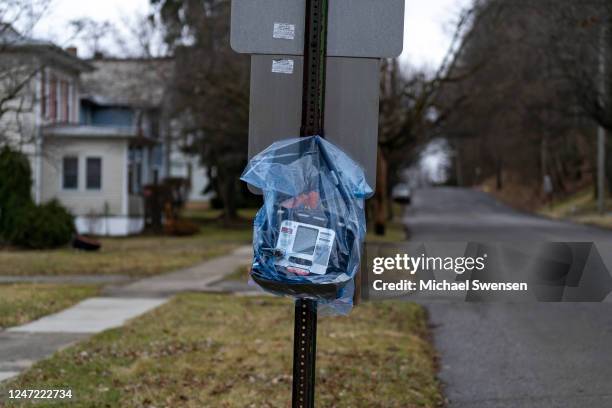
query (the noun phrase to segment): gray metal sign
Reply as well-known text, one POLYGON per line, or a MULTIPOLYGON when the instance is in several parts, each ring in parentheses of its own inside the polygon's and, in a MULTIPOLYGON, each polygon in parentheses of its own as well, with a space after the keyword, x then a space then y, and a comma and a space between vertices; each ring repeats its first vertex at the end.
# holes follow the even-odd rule
MULTIPOLYGON (((329 5, 329 22, 327 36, 327 55, 331 57, 383 58, 397 57, 402 51, 403 47, 404 15, 404 0, 330 0, 329 5)), ((305 0, 232 0, 231 21, 231 47, 239 53, 254 54, 291 55, 297 56, 303 55, 304 46, 305 0)))
MULTIPOLYGON (((375 187, 379 102, 379 77, 380 59, 327 57, 325 112, 325 138, 340 147, 364 168, 370 186, 375 187)), ((303 56, 253 55, 251 62, 250 117, 249 122, 249 158, 260 152, 276 141, 300 136, 303 83, 303 56)))

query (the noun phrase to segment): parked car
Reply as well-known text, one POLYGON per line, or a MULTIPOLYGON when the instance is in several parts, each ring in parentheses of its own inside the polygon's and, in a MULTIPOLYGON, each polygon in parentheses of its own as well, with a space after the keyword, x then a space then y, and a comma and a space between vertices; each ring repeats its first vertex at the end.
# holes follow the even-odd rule
POLYGON ((396 202, 403 205, 411 205, 411 197, 412 193, 410 187, 407 185, 402 183, 395 186, 392 191, 392 199, 396 202))

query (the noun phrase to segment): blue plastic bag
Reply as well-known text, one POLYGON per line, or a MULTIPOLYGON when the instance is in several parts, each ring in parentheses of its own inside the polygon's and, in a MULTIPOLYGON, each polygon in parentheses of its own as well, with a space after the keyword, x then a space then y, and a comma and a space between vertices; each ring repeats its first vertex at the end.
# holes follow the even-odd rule
POLYGON ((251 159, 240 179, 263 191, 264 204, 257 214, 254 223, 254 258, 251 273, 252 279, 265 290, 276 294, 317 300, 321 311, 330 314, 348 314, 351 310, 354 291, 354 279, 359 270, 362 247, 366 232, 364 201, 374 193, 367 183, 363 169, 341 150, 320 136, 282 140, 275 143, 251 159))

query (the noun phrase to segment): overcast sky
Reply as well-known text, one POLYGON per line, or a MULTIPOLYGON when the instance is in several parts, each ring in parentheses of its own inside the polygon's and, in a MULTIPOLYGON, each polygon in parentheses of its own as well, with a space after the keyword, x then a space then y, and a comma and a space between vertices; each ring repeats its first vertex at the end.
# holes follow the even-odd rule
MULTIPOLYGON (((469 4, 472 0, 406 0, 406 23, 403 61, 416 66, 424 66, 434 67, 439 64, 446 51, 452 31, 453 22, 461 8, 469 4)), ((136 13, 145 14, 149 6, 149 0, 105 0, 101 1, 79 0, 54 0, 49 11, 36 27, 35 35, 55 40, 59 45, 66 46, 71 42, 67 23, 71 20, 84 17, 88 17, 101 21, 108 20, 120 27, 126 19, 133 20, 136 13)))
POLYGON ((404 49, 402 59, 416 66, 425 66, 437 67, 441 62, 447 51, 457 18, 462 9, 469 6, 473 0, 406 0, 406 7, 404 49))

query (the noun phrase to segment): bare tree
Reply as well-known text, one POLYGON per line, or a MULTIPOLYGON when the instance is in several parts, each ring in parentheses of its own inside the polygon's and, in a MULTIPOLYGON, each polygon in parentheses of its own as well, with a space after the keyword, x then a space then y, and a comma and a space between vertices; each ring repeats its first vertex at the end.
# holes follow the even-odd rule
MULTIPOLYGON (((539 28, 547 33, 546 55, 556 68, 554 72, 555 77, 566 83, 571 93, 564 107, 565 115, 579 116, 600 126, 600 146, 597 153, 602 159, 605 154, 605 135, 612 132, 612 79, 605 69, 612 60, 612 3, 604 0, 587 0, 579 2, 561 0, 557 2, 542 1, 535 10, 541 14, 543 23, 539 28)), ((598 163, 601 172, 599 177, 602 189, 607 178, 608 191, 612 192, 612 162, 606 159, 606 169, 598 163)), ((595 191, 599 191, 599 184, 595 184, 595 191)), ((603 211, 603 200, 599 206, 603 211)), ((612 153, 608 143, 608 153, 612 153)))
POLYGON ((85 46, 86 50, 86 53, 92 56, 101 55, 108 53, 108 49, 102 45, 105 40, 109 40, 117 37, 117 32, 115 26, 108 21, 100 21, 90 18, 82 18, 69 21, 69 25, 73 32, 72 31, 71 39, 80 39, 85 46))
POLYGON ((554 75, 566 82, 575 96, 566 107, 566 114, 582 114, 608 130, 612 130, 612 100, 609 96, 612 86, 612 78, 608 75, 602 78, 599 72, 600 61, 604 59, 608 61, 612 60, 612 3, 605 0, 584 0, 579 2, 568 0, 548 1, 542 0, 531 8, 540 16, 541 25, 537 27, 547 37, 546 56, 555 67, 554 75))
POLYGON ((163 34, 163 30, 159 15, 153 13, 151 14, 137 14, 133 16, 125 16, 122 20, 122 31, 117 29, 114 33, 114 41, 122 55, 139 58, 153 58, 166 56, 168 52, 168 48, 164 42, 163 34))
POLYGON ((196 154, 209 171, 211 186, 224 207, 224 219, 227 223, 237 217, 237 207, 242 196, 242 185, 237 181, 246 164, 249 105, 249 58, 232 51, 229 45, 229 30, 230 2, 226 0, 153 0, 153 4, 163 25, 165 43, 176 60, 176 71, 172 97, 173 118, 178 127, 179 133, 189 152, 196 154))
MULTIPOLYGON (((480 25, 478 38, 463 60, 474 60, 479 53, 493 55, 495 49, 499 50, 488 66, 464 84, 473 93, 469 103, 464 105, 450 122, 453 130, 461 135, 452 140, 457 154, 455 166, 457 177, 464 184, 474 184, 492 176, 496 178, 497 189, 501 191, 505 186, 504 179, 508 177, 514 180, 511 184, 529 188, 534 191, 524 196, 536 197, 543 192, 544 179, 554 187, 554 191, 561 194, 569 193, 593 184, 595 164, 595 125, 608 127, 610 112, 610 76, 602 77, 599 73, 600 60, 610 59, 609 17, 611 5, 607 2, 595 1, 517 1, 487 0, 482 3, 498 9, 500 18, 493 24, 484 19, 480 25)), ((608 181, 612 180, 612 166, 608 170, 608 181)), ((532 204, 538 205, 537 197, 532 204)))
POLYGON ((19 149, 31 143, 36 136, 32 120, 26 120, 29 115, 33 115, 35 106, 38 102, 36 88, 33 78, 37 76, 42 68, 40 60, 34 55, 27 52, 27 47, 35 41, 27 36, 49 7, 50 0, 36 0, 32 1, 18 0, 5 0, 0 6, 0 145, 10 145, 19 149))
POLYGON ((397 60, 385 60, 382 65, 378 156, 377 189, 374 201, 374 223, 375 233, 381 235, 385 233, 385 225, 390 213, 389 197, 393 186, 399 179, 399 171, 418 159, 420 150, 428 140, 438 136, 442 125, 448 118, 451 112, 457 109, 470 93, 462 92, 446 93, 445 97, 441 96, 443 85, 462 81, 478 69, 480 63, 472 63, 459 67, 460 59, 466 47, 470 44, 475 17, 481 17, 475 13, 475 8, 468 8, 461 12, 455 25, 452 39, 444 59, 434 73, 428 73, 423 71, 402 69, 397 60))

